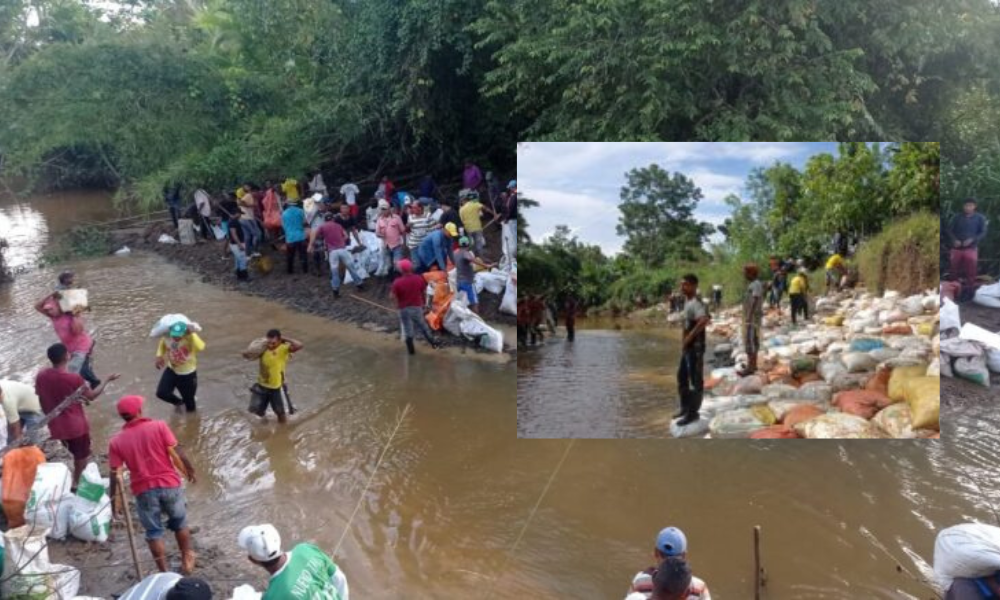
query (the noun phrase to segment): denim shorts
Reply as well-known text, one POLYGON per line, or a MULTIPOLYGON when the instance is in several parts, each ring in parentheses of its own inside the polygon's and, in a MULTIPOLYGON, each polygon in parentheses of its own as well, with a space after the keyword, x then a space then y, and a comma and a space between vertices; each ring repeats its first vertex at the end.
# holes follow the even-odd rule
POLYGON ((186 503, 184 493, 181 487, 176 488, 156 488, 148 490, 138 495, 137 500, 137 505, 140 521, 146 531, 146 539, 151 541, 161 539, 165 531, 162 522, 162 515, 167 514, 167 528, 175 532, 182 530, 186 527, 186 503))
POLYGON ((466 293, 468 299, 468 303, 470 306, 474 305, 478 305, 478 298, 473 284, 469 283, 459 282, 458 285, 458 291, 466 293))

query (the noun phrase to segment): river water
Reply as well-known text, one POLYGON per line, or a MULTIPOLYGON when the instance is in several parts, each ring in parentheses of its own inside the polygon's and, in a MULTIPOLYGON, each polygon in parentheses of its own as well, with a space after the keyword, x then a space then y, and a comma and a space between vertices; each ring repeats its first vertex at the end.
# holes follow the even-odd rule
MULTIPOLYGON (((340 539, 386 439, 406 405, 413 407, 368 491, 335 560, 345 569, 357 598, 621 598, 633 573, 647 566, 655 532, 668 523, 687 531, 694 571, 708 582, 717 600, 752 598, 752 525, 763 526, 763 559, 771 599, 931 598, 930 592, 898 571, 877 543, 910 571, 931 554, 935 530, 968 519, 995 520, 989 503, 1000 504, 1000 485, 992 475, 997 453, 998 416, 988 405, 945 420, 944 442, 752 443, 736 440, 578 440, 520 440, 513 397, 530 389, 536 402, 547 395, 592 412, 576 422, 599 420, 587 404, 594 393, 616 394, 617 421, 654 435, 664 412, 655 402, 671 384, 673 366, 667 334, 582 330, 572 351, 560 339, 538 351, 522 353, 516 365, 490 358, 429 353, 408 359, 397 340, 288 310, 277 304, 202 284, 197 277, 153 255, 136 255, 75 262, 72 266, 91 292, 91 325, 97 329, 96 370, 124 374, 110 395, 88 408, 98 450, 120 425, 110 403, 125 391, 144 393, 150 414, 171 424, 201 473, 198 484, 188 487, 191 523, 200 527, 197 538, 220 545, 228 558, 243 560, 234 538, 244 524, 274 522, 287 541, 310 540, 332 553, 340 539), (202 323, 208 348, 200 359, 199 415, 178 417, 152 396, 157 378, 148 330, 161 313, 183 311, 202 323), (274 325, 307 344, 289 367, 290 390, 300 413, 284 428, 250 419, 244 409, 255 366, 237 357, 247 341, 274 325), (629 372, 622 378, 574 367, 596 364, 590 346, 629 372), (560 460, 566 458, 527 529, 523 527, 560 460), (654 416, 626 402, 634 395, 654 416)), ((56 338, 30 304, 53 288, 54 270, 29 270, 0 291, 0 376, 28 380, 44 362, 44 348, 56 338)), ((0 237, 22 240, 33 251, 14 250, 27 258, 67 223, 57 201, 34 199, 28 204, 0 205, 0 237)), ((103 198, 74 198, 98 215, 107 208, 103 198)), ((528 432, 541 438, 574 431, 539 426, 528 432)), ((550 411, 571 416, 572 407, 550 411)))

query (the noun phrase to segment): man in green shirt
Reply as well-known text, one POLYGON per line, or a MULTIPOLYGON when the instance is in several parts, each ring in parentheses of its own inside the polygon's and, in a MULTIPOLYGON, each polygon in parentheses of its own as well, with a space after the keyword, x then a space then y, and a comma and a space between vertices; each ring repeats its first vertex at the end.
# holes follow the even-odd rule
POLYGON ((239 546, 248 553, 251 562, 267 570, 270 575, 270 582, 261 600, 349 600, 349 591, 346 576, 321 549, 311 544, 301 543, 288 552, 282 552, 280 535, 271 524, 263 524, 245 527, 238 536, 239 546))

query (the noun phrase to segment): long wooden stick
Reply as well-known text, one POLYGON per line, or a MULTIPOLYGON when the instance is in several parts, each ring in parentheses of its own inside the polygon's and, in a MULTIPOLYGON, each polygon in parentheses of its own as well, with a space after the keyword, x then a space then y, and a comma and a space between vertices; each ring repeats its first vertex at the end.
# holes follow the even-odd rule
POLYGON ((131 514, 131 510, 125 494, 124 482, 120 471, 116 471, 115 474, 120 501, 125 517, 129 543, 131 552, 135 567, 137 580, 141 581, 143 577, 135 544, 131 514))
POLYGON ((50 412, 43 417, 39 422, 25 429, 22 433, 21 439, 0 450, 0 459, 13 449, 26 446, 31 444, 30 440, 33 436, 28 434, 41 429, 67 409, 74 404, 85 401, 84 392, 89 389, 89 384, 84 384, 66 398, 50 412))
POLYGON ((760 549, 761 526, 754 526, 753 532, 754 542, 755 579, 755 600, 760 600, 760 595, 763 584, 763 570, 761 566, 760 549))
POLYGON ((396 310, 381 304, 372 301, 359 296, 355 294, 350 294, 349 298, 350 297, 361 302, 368 304, 389 312, 395 313, 398 311, 396 310))

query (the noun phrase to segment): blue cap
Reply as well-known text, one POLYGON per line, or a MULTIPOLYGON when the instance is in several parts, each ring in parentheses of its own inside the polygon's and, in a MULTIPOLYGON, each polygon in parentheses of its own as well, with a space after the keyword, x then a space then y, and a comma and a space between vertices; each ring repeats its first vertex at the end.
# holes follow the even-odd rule
POLYGON ((517 186, 516 180, 510 180, 507 187, 509 189, 516 188, 517 186))
POLYGON ((656 549, 666 556, 678 556, 686 553, 687 543, 684 533, 679 529, 675 527, 667 527, 658 534, 656 542, 656 549))

